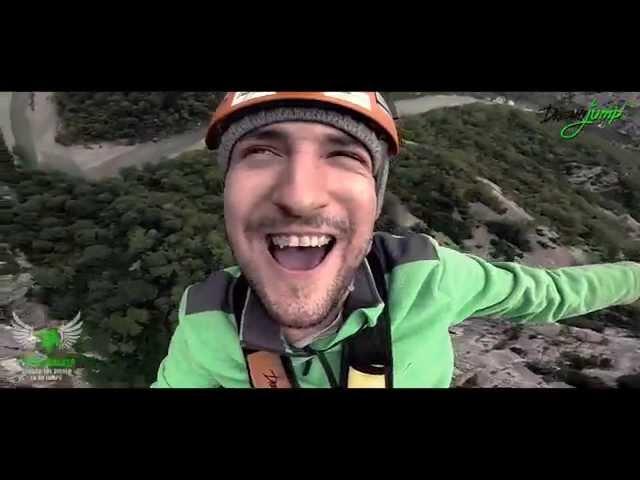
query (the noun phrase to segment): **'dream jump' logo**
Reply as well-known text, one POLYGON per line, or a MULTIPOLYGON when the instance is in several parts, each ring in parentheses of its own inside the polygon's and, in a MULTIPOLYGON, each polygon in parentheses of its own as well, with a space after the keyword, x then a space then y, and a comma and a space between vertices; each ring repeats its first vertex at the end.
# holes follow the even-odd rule
POLYGON ((606 126, 610 126, 616 121, 622 118, 625 109, 627 105, 626 102, 620 106, 616 106, 608 108, 599 107, 598 102, 594 99, 591 103, 589 109, 579 108, 563 111, 556 106, 550 105, 538 112, 544 115, 541 123, 545 123, 551 120, 557 121, 565 119, 577 121, 565 125, 560 132, 560 136, 567 140, 573 139, 579 135, 586 126, 597 124, 602 127, 606 126))

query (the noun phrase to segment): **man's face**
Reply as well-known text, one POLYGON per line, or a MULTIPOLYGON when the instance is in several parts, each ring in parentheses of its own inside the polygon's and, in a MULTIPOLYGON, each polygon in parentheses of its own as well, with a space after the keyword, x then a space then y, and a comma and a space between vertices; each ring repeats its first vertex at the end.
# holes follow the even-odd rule
POLYGON ((321 324, 340 302, 369 248, 376 216, 376 196, 372 157, 362 143, 339 130, 326 125, 304 122, 286 122, 263 127, 243 137, 234 148, 226 180, 224 201, 226 230, 235 258, 250 284, 274 319, 284 327, 295 329, 307 329, 321 324))

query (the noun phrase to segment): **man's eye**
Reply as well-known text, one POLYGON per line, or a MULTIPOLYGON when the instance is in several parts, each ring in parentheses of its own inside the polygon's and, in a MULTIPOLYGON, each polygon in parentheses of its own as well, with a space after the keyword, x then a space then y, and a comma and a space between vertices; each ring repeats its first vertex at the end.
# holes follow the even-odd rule
POLYGON ((345 151, 337 151, 332 153, 330 156, 339 157, 346 157, 350 159, 352 159, 360 163, 365 166, 368 166, 368 163, 366 159, 365 159, 360 155, 353 152, 345 151))
POLYGON ((266 156, 270 156, 277 155, 277 153, 271 149, 270 149, 266 147, 250 147, 246 149, 245 149, 243 153, 243 157, 247 157, 253 155, 266 156))
POLYGON ((275 154, 273 151, 267 148, 263 147, 252 147, 248 149, 247 149, 246 153, 249 154, 257 153, 258 154, 275 154))
POLYGON ((351 152, 345 151, 336 151, 331 153, 331 156, 346 157, 352 158, 359 161, 363 161, 362 160, 357 154, 351 152))

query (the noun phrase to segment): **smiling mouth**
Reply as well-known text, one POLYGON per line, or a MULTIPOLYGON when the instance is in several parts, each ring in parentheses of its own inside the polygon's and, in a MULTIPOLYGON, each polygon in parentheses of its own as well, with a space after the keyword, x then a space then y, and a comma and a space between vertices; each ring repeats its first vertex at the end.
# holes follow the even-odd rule
POLYGON ((287 270, 294 271, 309 271, 318 267, 326 258, 336 244, 336 238, 330 235, 310 235, 268 234, 267 239, 268 249, 273 259, 282 267, 287 270))

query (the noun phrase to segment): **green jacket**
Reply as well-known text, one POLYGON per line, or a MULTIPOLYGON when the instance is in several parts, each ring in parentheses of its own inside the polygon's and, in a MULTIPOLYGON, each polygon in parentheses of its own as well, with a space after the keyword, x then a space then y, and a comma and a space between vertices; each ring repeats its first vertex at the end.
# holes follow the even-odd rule
MULTIPOLYGON (((640 264, 629 262, 552 269, 534 268, 511 262, 491 262, 438 245, 430 236, 416 234, 400 237, 384 233, 376 233, 373 247, 382 260, 389 293, 389 312, 391 323, 394 387, 450 387, 455 359, 448 328, 470 317, 488 317, 509 319, 519 323, 548 323, 598 310, 609 306, 633 303, 640 298, 640 264)), ((258 298, 249 291, 245 299, 234 297, 235 281, 240 272, 237 266, 215 273, 203 282, 189 286, 184 292, 179 309, 179 324, 171 341, 168 354, 160 365, 157 380, 151 387, 224 387, 249 388, 250 382, 241 345, 258 350, 269 350, 292 356, 293 369, 300 387, 329 387, 328 377, 317 356, 292 351, 282 337, 277 326, 271 322, 258 298)), ((364 328, 375 325, 383 306, 366 259, 356 275, 354 289, 346 301, 343 313, 344 323, 338 331, 313 343, 311 349, 323 352, 336 377, 340 378, 342 341, 364 328)))

